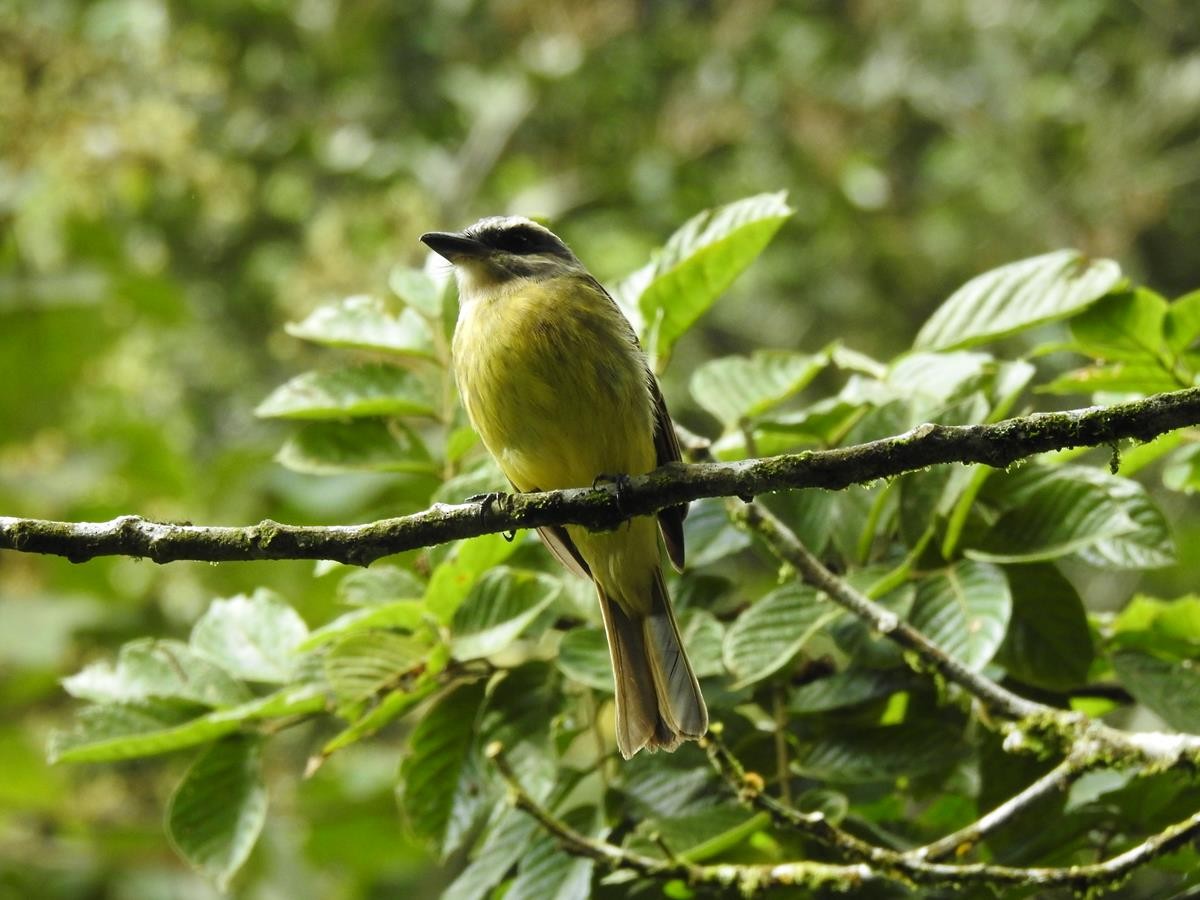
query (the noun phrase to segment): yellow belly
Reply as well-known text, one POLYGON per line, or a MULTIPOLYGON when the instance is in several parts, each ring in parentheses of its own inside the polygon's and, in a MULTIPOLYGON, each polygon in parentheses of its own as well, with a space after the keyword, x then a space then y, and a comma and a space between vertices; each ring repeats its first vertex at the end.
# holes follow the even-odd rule
POLYGON ((589 486, 599 474, 639 474, 655 468, 653 409, 644 361, 631 339, 631 330, 611 300, 578 279, 551 279, 467 300, 454 339, 455 370, 460 392, 472 424, 508 478, 520 490, 589 486))

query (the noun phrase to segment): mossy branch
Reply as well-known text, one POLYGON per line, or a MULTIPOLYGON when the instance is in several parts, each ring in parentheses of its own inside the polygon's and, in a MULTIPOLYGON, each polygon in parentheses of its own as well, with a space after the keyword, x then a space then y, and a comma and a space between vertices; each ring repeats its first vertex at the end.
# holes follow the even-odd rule
POLYGON ((901 435, 850 447, 723 463, 674 464, 632 479, 618 491, 610 486, 533 493, 495 495, 476 502, 436 506, 419 513, 360 525, 296 527, 267 520, 245 528, 152 522, 131 514, 101 523, 72 523, 0 516, 0 549, 62 556, 76 562, 112 555, 146 558, 160 563, 182 560, 218 562, 275 559, 328 559, 361 566, 391 554, 468 537, 557 524, 579 524, 597 530, 612 529, 626 519, 702 498, 733 497, 748 499, 765 493, 804 488, 841 489, 946 463, 985 464, 1000 468, 1035 454, 1074 447, 1109 445, 1123 439, 1149 440, 1179 428, 1200 425, 1200 387, 1107 407, 1028 415, 998 423, 968 426, 922 425, 901 435))

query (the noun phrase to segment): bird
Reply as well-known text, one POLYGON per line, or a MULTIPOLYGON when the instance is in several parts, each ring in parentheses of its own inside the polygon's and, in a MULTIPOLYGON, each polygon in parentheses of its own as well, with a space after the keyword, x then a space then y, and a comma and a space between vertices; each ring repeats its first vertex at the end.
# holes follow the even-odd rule
MULTIPOLYGON (((461 232, 428 232, 419 239, 453 266, 461 303, 452 343, 454 376, 468 419, 515 490, 527 492, 594 486, 603 478, 617 482, 681 459, 680 447, 664 397, 631 325, 614 300, 559 237, 542 225, 520 215, 483 218, 461 232)), ((685 506, 675 506, 651 516, 633 517, 612 531, 594 532, 577 525, 539 527, 541 541, 566 568, 594 581, 614 672, 617 750, 627 760, 643 749, 673 751, 684 741, 702 738, 708 727, 708 713, 694 670, 687 656, 662 572, 658 534, 675 569, 683 570, 685 506)))

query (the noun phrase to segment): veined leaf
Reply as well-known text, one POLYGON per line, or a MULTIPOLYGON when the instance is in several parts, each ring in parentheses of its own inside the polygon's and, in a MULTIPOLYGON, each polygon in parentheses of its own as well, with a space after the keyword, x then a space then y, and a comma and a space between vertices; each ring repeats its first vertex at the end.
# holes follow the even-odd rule
POLYGON ((784 191, 750 197, 698 214, 676 231, 650 264, 628 277, 613 293, 627 308, 636 306, 645 325, 640 329, 647 352, 659 361, 658 369, 668 359, 674 344, 762 251, 793 210, 787 205, 784 191))
MULTIPOLYGON (((518 874, 504 894, 505 900, 585 900, 592 895, 591 885, 594 861, 564 853, 558 840, 543 831, 537 835, 520 858, 518 874)), ((600 823, 595 806, 576 807, 563 816, 564 823, 575 831, 595 839, 602 839, 608 830, 600 823)))
POLYGON ((1113 569, 1141 569, 1167 565, 1174 561, 1174 546, 1164 518, 1139 483, 1083 466, 1064 465, 1055 467, 1029 466, 1016 473, 992 476, 987 493, 1006 510, 975 548, 967 550, 967 556, 998 562, 1035 562, 1077 553, 1092 565, 1113 569))
POLYGON ((737 679, 735 689, 763 680, 786 665, 815 634, 839 616, 840 610, 820 598, 816 591, 804 586, 789 584, 768 594, 739 616, 726 633, 723 649, 725 665, 737 679))
POLYGON ((1177 355, 1192 348, 1200 336, 1200 289, 1176 299, 1169 305, 1164 323, 1164 336, 1169 349, 1177 355))
POLYGON ((348 635, 331 647, 324 660, 324 669, 327 680, 340 699, 348 701, 361 701, 379 692, 422 661, 430 649, 430 643, 413 636, 375 630, 348 635))
POLYGON ((678 615, 678 624, 683 644, 692 662, 695 675, 699 678, 721 675, 725 671, 722 662, 722 650, 725 632, 724 626, 710 613, 702 609, 685 609, 678 615))
POLYGON ((685 538, 688 550, 688 566, 701 568, 740 551, 749 546, 751 542, 749 535, 730 521, 723 502, 718 499, 707 498, 691 504, 689 515, 684 522, 685 538))
POLYGON ((483 681, 457 686, 441 697, 418 722, 409 739, 409 751, 400 767, 399 798, 401 807, 414 832, 441 850, 467 765, 468 756, 474 751, 472 744, 475 721, 484 696, 483 681))
POLYGON ((72 730, 52 733, 48 750, 50 762, 103 762, 161 754, 211 741, 238 730, 245 722, 323 711, 327 705, 324 693, 316 687, 307 685, 297 688, 287 688, 239 706, 215 711, 193 718, 176 706, 155 702, 88 706, 78 712, 72 730))
POLYGON ((77 674, 63 680, 63 686, 71 695, 98 703, 124 703, 146 700, 179 700, 214 707, 230 707, 249 701, 252 696, 245 686, 220 667, 179 641, 144 639, 125 644, 121 649, 115 666, 107 662, 94 663, 77 674))
POLYGON ((336 304, 320 307, 299 323, 292 323, 285 326, 287 332, 296 337, 329 346, 379 351, 401 356, 433 358, 432 334, 426 321, 413 310, 406 309, 397 316, 391 315, 379 299, 363 295, 349 297, 336 304))
POLYGON ((393 565, 375 565, 368 569, 355 570, 345 575, 338 584, 338 599, 344 604, 363 607, 387 604, 401 600, 422 597, 427 584, 412 571, 393 565))
POLYGON ((1178 389, 1181 385, 1173 376, 1158 364, 1147 362, 1122 362, 1090 366, 1067 372, 1047 384, 1036 387, 1037 393, 1058 394, 1092 394, 1098 392, 1132 393, 1145 395, 1178 389))
POLYGON ((560 671, 572 680, 598 690, 613 694, 614 682, 605 632, 598 628, 574 628, 565 634, 560 643, 555 663, 560 671))
POLYGON ((1003 266, 974 278, 956 292, 937 309, 918 334, 914 347, 921 350, 946 349, 970 346, 1006 336, 1043 323, 1067 317, 1079 312, 1117 287, 1122 279, 1119 266, 1109 259, 1090 260, 1075 250, 1062 250, 1003 266))
POLYGON ((845 708, 890 695, 911 686, 913 681, 904 670, 896 669, 877 670, 858 667, 853 667, 790 690, 788 697, 788 710, 800 714, 810 714, 845 708))
POLYGON ((803 354, 786 351, 759 351, 750 356, 731 356, 710 361, 694 370, 690 385, 691 394, 701 406, 710 412, 728 429, 747 419, 762 414, 801 390, 828 364, 828 356, 803 354))
POLYGON ((328 741, 321 749, 321 757, 326 757, 340 750, 374 734, 386 725, 408 712, 435 692, 440 686, 439 680, 427 671, 425 675, 417 680, 411 687, 390 692, 377 704, 328 741))
POLYGON ((561 582, 546 575, 499 566, 488 571, 476 582, 464 601, 455 611, 452 623, 451 651, 455 659, 466 660, 488 656, 503 649, 519 636, 558 595, 561 589, 561 582))
POLYGON ((265 823, 267 807, 267 794, 261 771, 260 740, 246 736, 234 736, 216 742, 196 759, 171 797, 167 815, 167 832, 173 846, 192 866, 214 881, 221 891, 226 891, 232 878, 249 856, 265 823))
POLYGON ((373 418, 343 423, 321 422, 306 425, 288 440, 275 457, 281 464, 297 472, 323 475, 362 472, 402 472, 422 474, 433 473, 434 467, 427 449, 416 432, 397 422, 384 422, 373 418))
POLYGON ((416 630, 430 615, 421 600, 401 600, 352 611, 315 630, 297 648, 302 651, 307 651, 354 633, 375 629, 397 629, 410 632, 416 630))
POLYGON ((449 624, 458 608, 478 578, 485 572, 502 563, 514 552, 517 541, 507 541, 500 534, 491 534, 461 541, 457 544, 449 557, 441 562, 432 573, 424 598, 425 605, 441 624, 449 624))
POLYGON ((1102 299, 1071 320, 1070 329, 1078 351, 1100 360, 1117 361, 1144 362, 1157 365, 1165 352, 1164 325, 1168 309, 1166 300, 1154 292, 1144 288, 1112 294, 1102 299))
POLYGON ((442 894, 443 900, 482 900, 528 850, 537 833, 537 824, 531 817, 511 808, 503 813, 487 833, 482 845, 469 864, 442 894))
POLYGON ((1013 605, 1012 620, 996 658, 1012 676, 1025 683, 1051 690, 1066 690, 1085 684, 1094 656, 1094 650, 1086 612, 1078 592, 1056 567, 1046 564, 1028 566, 1009 566, 1004 570, 1010 585, 1013 605))
POLYGON ((802 775, 834 783, 859 783, 888 782, 903 776, 916 776, 949 771, 968 750, 961 729, 944 724, 922 721, 851 731, 840 731, 802 743, 793 763, 793 768, 802 775))
POLYGON ((260 417, 311 420, 340 419, 386 416, 432 416, 436 414, 432 399, 421 380, 410 372, 396 366, 380 363, 368 363, 342 369, 308 372, 295 377, 276 389, 256 407, 255 414, 260 417))
POLYGON ((916 599, 909 620, 912 625, 936 643, 947 653, 972 670, 980 670, 989 662, 1003 640, 1011 613, 1012 603, 1009 586, 1001 569, 996 566, 967 560, 926 576, 918 583, 916 599))
POLYGON ((636 834, 626 845, 630 850, 654 857, 660 857, 664 854, 658 842, 650 839, 649 834, 657 834, 663 844, 675 855, 690 862, 700 862, 727 851, 746 840, 751 835, 768 827, 770 823, 769 815, 763 812, 758 813, 735 806, 718 806, 687 814, 666 818, 657 818, 639 824, 636 834))
POLYGON ((190 639, 191 649, 209 658, 237 677, 252 681, 285 683, 293 679, 299 658, 296 647, 308 636, 308 629, 298 614, 280 597, 272 591, 260 588, 251 595, 238 595, 232 598, 215 600, 193 628, 190 639))

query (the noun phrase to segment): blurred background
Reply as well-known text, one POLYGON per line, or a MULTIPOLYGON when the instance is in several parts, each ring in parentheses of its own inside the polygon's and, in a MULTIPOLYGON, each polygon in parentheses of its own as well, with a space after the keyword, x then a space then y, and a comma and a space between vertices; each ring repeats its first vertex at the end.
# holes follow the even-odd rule
MULTIPOLYGON (((634 270, 683 220, 707 206, 782 187, 797 211, 761 260, 681 345, 664 382, 677 418, 700 432, 714 429, 685 393, 687 371, 707 356, 762 347, 814 350, 835 338, 884 360, 906 349, 926 315, 965 279, 1000 263, 1066 246, 1117 258, 1133 277, 1170 297, 1200 287, 1200 10, 1192 0, 964 0, 823 2, 602 0, 563 4, 518 0, 384 3, 377 0, 9 0, 0 6, 0 514, 87 521, 127 513, 203 523, 362 521, 415 506, 393 475, 321 477, 288 472, 271 460, 287 429, 252 414, 272 387, 323 357, 282 331, 320 304, 354 293, 387 297, 394 266, 425 264, 417 235, 505 211, 546 217, 602 281, 634 270)), ((333 615, 333 586, 307 563, 166 566, 112 558, 81 565, 8 553, 0 555, 0 897, 210 897, 215 892, 174 857, 161 830, 162 809, 185 760, 98 767, 46 767, 44 735, 71 711, 57 680, 137 634, 181 636, 213 597, 270 584, 317 624, 333 615)), ((432 895, 447 878, 405 835, 391 795, 398 747, 385 739, 303 781, 286 741, 273 742, 272 817, 239 891, 255 898, 432 895)))

